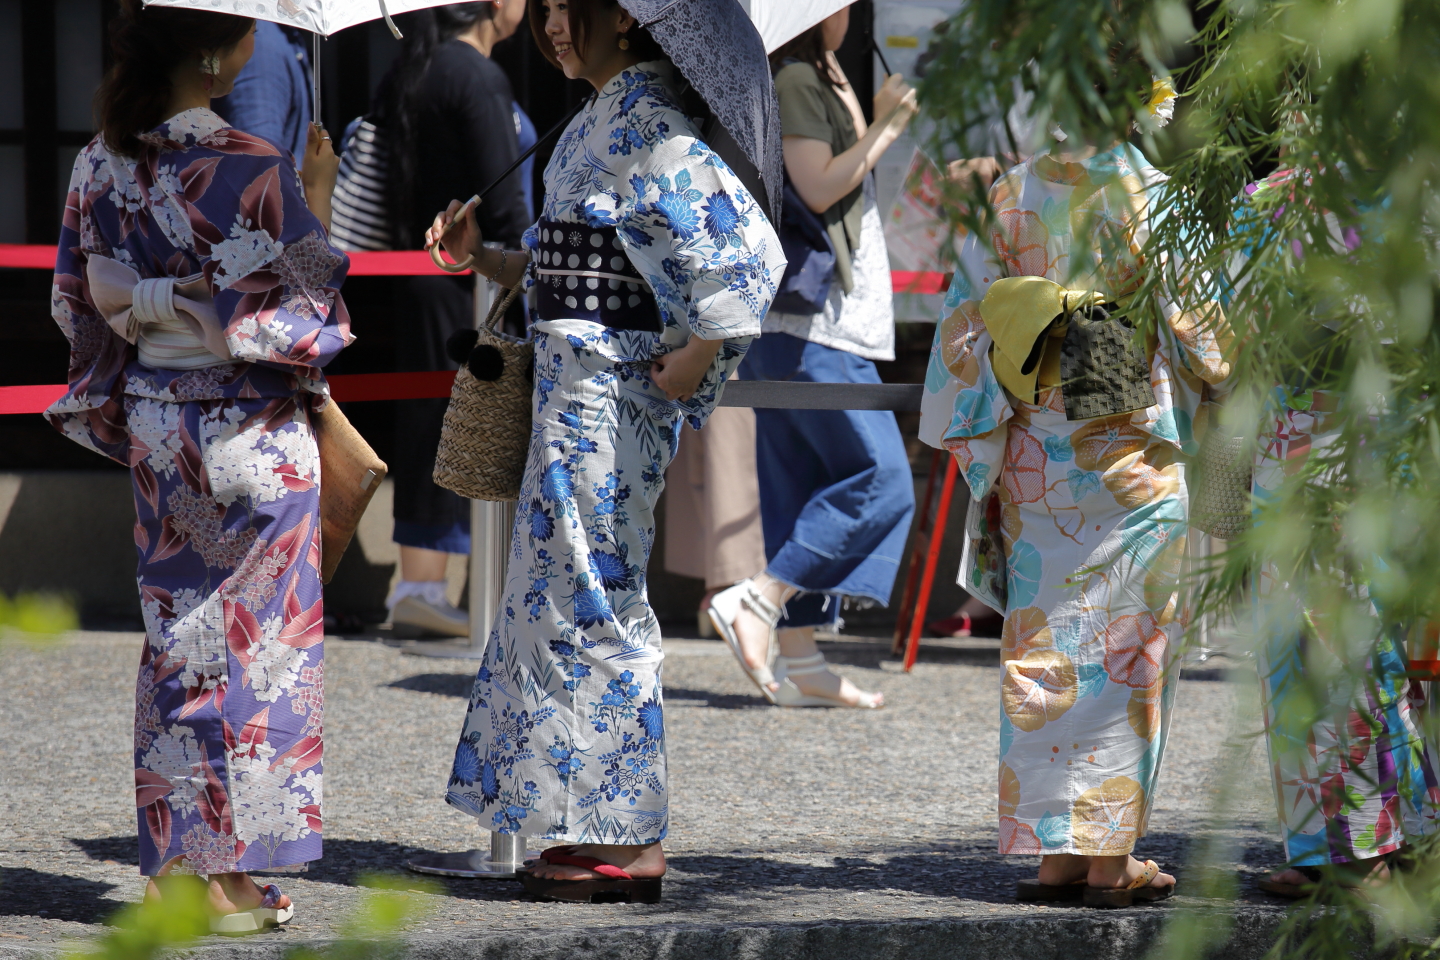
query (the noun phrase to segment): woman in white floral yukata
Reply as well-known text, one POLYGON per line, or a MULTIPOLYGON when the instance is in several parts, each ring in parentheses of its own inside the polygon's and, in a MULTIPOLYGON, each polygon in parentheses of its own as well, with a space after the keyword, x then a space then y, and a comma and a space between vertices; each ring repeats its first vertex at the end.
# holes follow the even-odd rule
POLYGON ((1187 617, 1178 585, 1189 517, 1184 460, 1194 453, 1212 399, 1228 387, 1230 331, 1217 303, 1184 304, 1161 298, 1158 323, 1139 348, 1124 307, 1153 267, 1141 252, 1149 235, 1152 193, 1165 178, 1133 147, 1124 143, 1102 150, 1054 146, 1004 174, 990 189, 995 216, 987 231, 967 237, 933 347, 922 407, 921 440, 953 452, 972 492, 962 586, 1003 613, 998 831, 1001 854, 1042 856, 1039 878, 1019 884, 1020 899, 1080 899, 1093 906, 1123 906, 1170 895, 1175 878, 1130 855, 1147 826, 1173 709, 1176 647, 1187 617))
MULTIPOLYGON (((253 20, 216 13, 151 7, 124 0, 113 37, 113 63, 97 98, 103 133, 81 151, 72 174, 59 246, 51 311, 70 343, 69 390, 46 414, 66 436, 132 469, 139 587, 146 630, 135 713, 135 785, 142 874, 204 874, 216 932, 245 933, 288 919, 294 909, 275 884, 257 887, 246 871, 299 865, 321 856, 323 632, 319 562, 319 463, 309 415, 328 399, 321 369, 351 339, 340 288, 349 260, 328 243, 329 200, 338 164, 322 131, 311 128, 303 185, 288 149, 228 127, 208 106, 227 91, 253 51, 253 20)), ((164 899, 166 887, 151 882, 146 897, 164 899)))
POLYGON ((454 201, 426 237, 506 287, 539 284, 535 345, 534 426, 510 553, 503 606, 491 633, 454 761, 447 799, 492 831, 563 841, 520 875, 528 890, 545 898, 654 901, 660 898, 668 808, 658 624, 646 596, 646 569, 654 536, 653 511, 683 423, 702 424, 762 323, 784 265, 780 244, 760 205, 726 164, 704 143, 680 104, 672 67, 653 38, 614 0, 531 0, 531 27, 541 51, 569 77, 589 80, 598 93, 564 132, 545 171, 542 217, 525 235, 523 252, 484 248, 473 218, 454 201))

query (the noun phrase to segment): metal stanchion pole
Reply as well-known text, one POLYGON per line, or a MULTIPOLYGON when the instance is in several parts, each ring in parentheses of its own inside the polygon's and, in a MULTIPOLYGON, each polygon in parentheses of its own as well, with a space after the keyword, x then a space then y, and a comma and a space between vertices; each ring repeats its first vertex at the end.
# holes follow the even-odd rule
POLYGON ((494 832, 490 836, 490 849, 488 853, 478 850, 447 854, 428 854, 415 857, 406 862, 407 868, 415 872, 434 875, 486 879, 514 879, 516 869, 524 863, 526 854, 525 837, 494 832))
MULTIPOLYGON (((405 652, 417 655, 471 659, 484 657, 489 630, 502 604, 508 548, 515 517, 516 504, 471 500, 471 547, 469 577, 469 638, 463 641, 412 644, 405 652)), ((460 853, 423 854, 406 861, 407 869, 426 874, 467 878, 510 879, 524 862, 526 853, 525 838, 513 835, 490 833, 489 853, 474 849, 460 853)), ((492 290, 477 271, 475 293, 475 323, 478 328, 489 312, 492 290)))

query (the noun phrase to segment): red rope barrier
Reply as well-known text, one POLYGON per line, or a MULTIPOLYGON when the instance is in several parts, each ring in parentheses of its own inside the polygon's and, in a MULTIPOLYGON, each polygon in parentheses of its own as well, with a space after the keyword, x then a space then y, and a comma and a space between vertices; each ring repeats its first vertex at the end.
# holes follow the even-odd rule
MULTIPOLYGON (((337 375, 329 378, 332 394, 338 400, 345 402, 449 397, 454 376, 452 371, 337 375)), ((445 275, 433 263, 425 251, 352 252, 349 276, 390 276, 445 275)), ((0 386, 0 414, 39 414, 65 394, 67 387, 63 384, 0 386)), ((45 245, 0 244, 0 268, 54 270, 57 247, 45 245)), ((940 294, 948 287, 950 275, 934 272, 892 271, 892 285, 897 293, 940 294)))
MULTIPOLYGON (((336 375, 328 378, 332 395, 337 400, 346 402, 440 398, 450 398, 455 373, 451 371, 425 371, 421 372, 336 375)), ((63 384, 0 386, 0 414, 39 414, 65 394, 67 386, 63 384)))
MULTIPOLYGON (((435 267, 426 251, 372 251, 368 252, 351 252, 349 276, 390 276, 447 275, 435 267)), ((57 247, 44 245, 0 244, 0 268, 42 269, 53 270, 56 259, 57 247)), ((944 294, 951 274, 928 271, 892 271, 892 285, 897 293, 944 294)))

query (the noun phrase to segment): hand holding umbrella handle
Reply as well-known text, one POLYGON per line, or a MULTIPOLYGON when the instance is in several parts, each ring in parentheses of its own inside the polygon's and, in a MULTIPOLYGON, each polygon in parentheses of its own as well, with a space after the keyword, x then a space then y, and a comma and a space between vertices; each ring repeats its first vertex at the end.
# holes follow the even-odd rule
MULTIPOLYGON (((428 248, 432 262, 442 271, 453 274, 465 273, 473 267, 475 260, 474 254, 467 255, 464 260, 452 264, 444 260, 442 256, 442 244, 438 238, 428 248)), ((457 210, 451 220, 451 224, 457 224, 469 215, 472 209, 480 200, 480 196, 476 195, 471 198, 457 210)))

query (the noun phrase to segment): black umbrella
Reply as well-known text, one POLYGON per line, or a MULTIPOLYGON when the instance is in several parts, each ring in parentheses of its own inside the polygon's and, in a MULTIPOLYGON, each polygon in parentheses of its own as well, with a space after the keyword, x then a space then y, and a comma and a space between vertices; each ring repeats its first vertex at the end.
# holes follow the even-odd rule
POLYGON ((619 0, 623 8, 650 32, 694 91, 704 101, 712 116, 702 125, 701 134, 709 146, 726 161, 776 221, 782 189, 782 163, 779 110, 764 44, 747 13, 737 0, 619 0))

